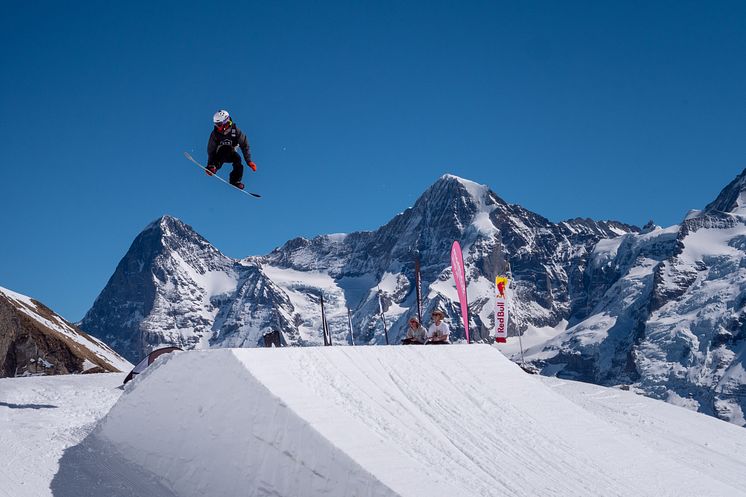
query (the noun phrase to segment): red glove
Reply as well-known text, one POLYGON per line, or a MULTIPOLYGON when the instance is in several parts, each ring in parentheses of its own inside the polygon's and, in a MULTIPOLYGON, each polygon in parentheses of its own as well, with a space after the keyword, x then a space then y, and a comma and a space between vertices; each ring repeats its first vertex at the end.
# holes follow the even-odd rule
POLYGON ((254 162, 250 161, 248 164, 248 165, 252 170, 252 171, 256 172, 257 168, 256 164, 254 162))

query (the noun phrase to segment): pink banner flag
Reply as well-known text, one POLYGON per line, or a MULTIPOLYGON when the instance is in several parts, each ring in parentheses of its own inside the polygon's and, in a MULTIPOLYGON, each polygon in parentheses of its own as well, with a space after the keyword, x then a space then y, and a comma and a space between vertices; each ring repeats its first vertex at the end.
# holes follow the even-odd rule
POLYGON ((462 315, 467 343, 470 343, 469 332, 468 305, 464 265, 462 251, 458 241, 454 241, 451 251, 451 262, 453 275, 457 290, 460 302, 462 315))

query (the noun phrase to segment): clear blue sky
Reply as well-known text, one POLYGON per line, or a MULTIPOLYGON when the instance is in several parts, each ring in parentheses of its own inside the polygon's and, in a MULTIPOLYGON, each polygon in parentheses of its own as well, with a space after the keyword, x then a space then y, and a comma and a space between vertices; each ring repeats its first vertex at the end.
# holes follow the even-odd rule
POLYGON ((520 2, 428 1, 224 2, 5 2, 0 20, 0 139, 3 174, 0 184, 0 285, 36 297, 71 320, 82 318, 139 231, 152 220, 167 213, 186 221, 226 254, 235 257, 263 254, 293 237, 376 228, 407 207, 443 173, 449 172, 490 186, 507 201, 520 204, 555 221, 578 216, 643 224, 651 218, 661 225, 677 224, 689 209, 705 206, 746 164, 746 3, 739 1, 520 2), (264 194, 261 200, 250 199, 207 177, 181 156, 187 150, 203 160, 213 112, 226 107, 249 136, 258 172, 245 174, 246 188, 264 194))

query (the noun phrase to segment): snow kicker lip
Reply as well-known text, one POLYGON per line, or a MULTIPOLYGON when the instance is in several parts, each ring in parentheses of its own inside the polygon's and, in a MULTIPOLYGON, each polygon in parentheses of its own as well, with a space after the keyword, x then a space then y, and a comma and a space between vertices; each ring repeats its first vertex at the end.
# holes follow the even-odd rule
POLYGON ((318 495, 341 496, 357 495, 358 489, 367 489, 363 495, 390 497, 398 495, 323 437, 292 410, 288 408, 253 376, 230 349, 184 352, 156 363, 127 387, 119 402, 101 422, 85 445, 92 450, 74 451, 60 485, 76 478, 81 456, 90 468, 87 472, 101 472, 94 459, 85 455, 104 451, 115 455, 107 464, 116 464, 119 459, 126 462, 107 487, 115 488, 119 483, 141 474, 148 495, 155 497, 221 495, 281 495, 285 496, 318 495), (215 374, 222 378, 217 383, 215 374))

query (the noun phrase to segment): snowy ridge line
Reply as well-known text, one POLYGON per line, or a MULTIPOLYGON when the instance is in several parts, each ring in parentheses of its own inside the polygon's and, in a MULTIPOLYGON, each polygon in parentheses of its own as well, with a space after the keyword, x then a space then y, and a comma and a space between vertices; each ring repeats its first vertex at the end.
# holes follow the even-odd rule
MULTIPOLYGON (((558 279, 550 300, 530 286, 517 284, 516 291, 522 293, 520 301, 536 302, 540 296, 542 304, 518 309, 512 314, 520 327, 527 320, 542 327, 566 316, 575 286, 565 285, 568 276, 565 266, 581 264, 591 239, 637 230, 617 223, 571 220, 560 226, 517 206, 507 204, 485 185, 446 174, 424 192, 413 205, 376 230, 293 239, 265 255, 230 261, 189 226, 167 215, 137 237, 102 293, 108 298, 98 299, 81 323, 82 328, 106 340, 134 362, 147 352, 144 347, 171 345, 186 348, 250 346, 261 345, 264 332, 280 329, 289 345, 310 345, 323 343, 313 316, 319 315, 319 295, 329 302, 329 324, 334 342, 349 343, 347 309, 351 314, 357 344, 383 344, 386 338, 378 314, 378 288, 382 289, 384 310, 391 325, 390 339, 396 342, 406 331, 408 315, 414 314, 415 300, 412 294, 415 251, 422 262, 425 315, 437 305, 446 309, 448 322, 456 323, 456 308, 445 287, 452 283, 446 245, 459 238, 469 272, 467 278, 481 289, 494 279, 492 269, 506 245, 517 252, 512 257, 525 258, 525 264, 517 264, 517 271, 532 274, 536 269, 558 279), (238 287, 215 296, 183 262, 190 264, 199 276, 209 269, 238 274, 238 287), (132 279, 139 282, 148 292, 132 292, 132 279), (443 287, 433 293, 433 285, 443 287)), ((475 294, 471 325, 481 330, 490 329, 494 324, 490 316, 492 290, 484 291, 484 299, 475 294)), ((457 325, 452 330, 453 341, 465 338, 463 328, 457 325)))
MULTIPOLYGON (((387 496, 415 497, 572 495, 577 496, 746 496, 746 471, 735 471, 721 477, 713 468, 728 459, 727 468, 746 469, 746 454, 731 450, 746 446, 746 431, 718 420, 648 399, 632 420, 618 421, 627 414, 626 406, 592 399, 596 392, 617 392, 599 387, 588 397, 572 389, 573 382, 549 381, 525 374, 492 347, 484 345, 454 345, 447 347, 323 347, 190 351, 166 357, 133 382, 87 440, 65 455, 56 482, 69 482, 76 472, 102 473, 94 450, 119 455, 128 472, 110 477, 159 482, 149 494, 153 497, 220 495, 387 496), (700 438, 686 434, 674 443, 675 431, 666 431, 657 442, 655 429, 640 439, 647 419, 665 419, 721 443, 725 450, 700 444, 700 438), (708 467, 686 464, 686 460, 709 460, 708 467)), ((631 405, 639 398, 621 391, 631 405)), ((116 481, 108 481, 107 488, 117 488, 116 481)))

